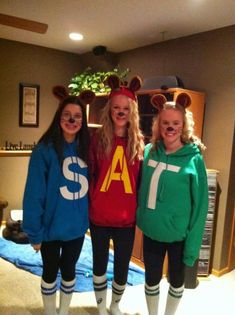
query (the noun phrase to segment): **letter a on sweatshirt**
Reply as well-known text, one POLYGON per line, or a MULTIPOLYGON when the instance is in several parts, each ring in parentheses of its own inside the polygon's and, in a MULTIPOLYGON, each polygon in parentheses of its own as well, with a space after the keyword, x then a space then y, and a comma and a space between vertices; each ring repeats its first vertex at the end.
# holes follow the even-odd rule
POLYGON ((117 147, 114 153, 111 165, 108 170, 101 188, 100 191, 103 192, 109 191, 108 190, 112 181, 122 181, 124 186, 125 193, 133 193, 130 181, 127 165, 126 159, 123 148, 122 146, 117 146, 117 147), (120 166, 121 172, 117 172, 115 171, 118 164, 119 162, 120 166))

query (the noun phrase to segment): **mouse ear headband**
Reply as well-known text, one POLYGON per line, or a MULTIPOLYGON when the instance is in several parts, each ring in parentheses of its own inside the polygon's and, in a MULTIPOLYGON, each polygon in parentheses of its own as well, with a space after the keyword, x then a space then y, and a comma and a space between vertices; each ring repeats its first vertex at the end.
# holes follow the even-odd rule
POLYGON ((156 94, 151 97, 151 104, 159 111, 160 111, 164 108, 164 104, 167 103, 172 103, 172 105, 181 105, 185 110, 191 103, 191 98, 188 93, 182 92, 184 93, 181 93, 177 96, 175 101, 173 102, 168 102, 166 97, 162 94, 156 94))
POLYGON ((61 102, 64 100, 69 97, 73 97, 77 98, 81 100, 83 104, 91 104, 94 102, 95 98, 95 93, 90 90, 85 90, 80 93, 79 96, 76 96, 70 95, 68 89, 67 90, 64 86, 58 85, 54 87, 53 87, 52 91, 55 97, 61 102))
POLYGON ((107 83, 108 85, 111 89, 111 91, 109 95, 109 99, 110 99, 115 96, 120 95, 124 95, 130 98, 135 101, 137 100, 136 97, 135 93, 140 89, 142 84, 142 79, 141 81, 140 77, 136 76, 132 78, 129 84, 129 86, 126 86, 122 85, 120 80, 118 76, 114 75, 112 75, 107 78, 107 83))

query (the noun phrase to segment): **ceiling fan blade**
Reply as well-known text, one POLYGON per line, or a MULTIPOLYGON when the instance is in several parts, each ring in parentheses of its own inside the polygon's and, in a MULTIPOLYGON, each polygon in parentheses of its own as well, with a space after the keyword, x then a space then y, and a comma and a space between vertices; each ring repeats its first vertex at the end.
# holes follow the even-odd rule
POLYGON ((38 33, 42 34, 46 33, 48 26, 47 24, 42 23, 26 19, 21 18, 0 13, 0 24, 26 30, 29 31, 38 33))

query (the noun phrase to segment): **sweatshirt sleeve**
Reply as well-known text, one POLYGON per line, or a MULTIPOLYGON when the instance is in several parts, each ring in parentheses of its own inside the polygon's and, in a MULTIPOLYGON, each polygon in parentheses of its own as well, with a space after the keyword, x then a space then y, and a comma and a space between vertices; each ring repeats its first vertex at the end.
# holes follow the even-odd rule
POLYGON ((44 211, 46 195, 47 186, 46 181, 47 175, 47 167, 45 159, 43 155, 43 151, 41 145, 32 152, 31 158, 29 163, 28 172, 24 194, 23 201, 23 229, 28 235, 29 239, 32 244, 38 244, 42 242, 43 238, 43 225, 42 218, 44 211))
POLYGON ((189 226, 188 231, 185 242, 184 255, 184 263, 188 266, 193 266, 196 260, 199 256, 200 249, 202 241, 207 213, 208 211, 208 190, 207 175, 204 162, 202 157, 200 153, 195 159, 195 174, 192 175, 191 182, 191 196, 192 204, 191 217, 189 226))

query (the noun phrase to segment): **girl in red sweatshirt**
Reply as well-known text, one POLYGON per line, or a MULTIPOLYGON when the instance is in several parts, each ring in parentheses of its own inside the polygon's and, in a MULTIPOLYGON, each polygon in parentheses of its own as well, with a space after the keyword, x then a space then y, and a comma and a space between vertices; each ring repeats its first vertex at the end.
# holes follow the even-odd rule
POLYGON ((142 158, 144 146, 143 137, 139 127, 139 118, 137 100, 135 93, 141 86, 140 78, 136 77, 131 80, 129 87, 120 86, 119 78, 111 75, 108 79, 108 83, 111 88, 107 103, 102 113, 101 122, 102 126, 93 137, 91 142, 90 157, 91 180, 90 187, 90 206, 89 211, 91 236, 93 249, 93 281, 97 304, 100 315, 104 315, 108 314, 106 308, 107 280, 106 274, 108 262, 110 238, 112 239, 114 248, 114 276, 112 284, 112 298, 110 310, 113 315, 121 314, 119 308, 119 304, 126 285, 129 265, 134 242, 136 218, 137 196, 137 186, 140 167, 140 162, 142 158))

